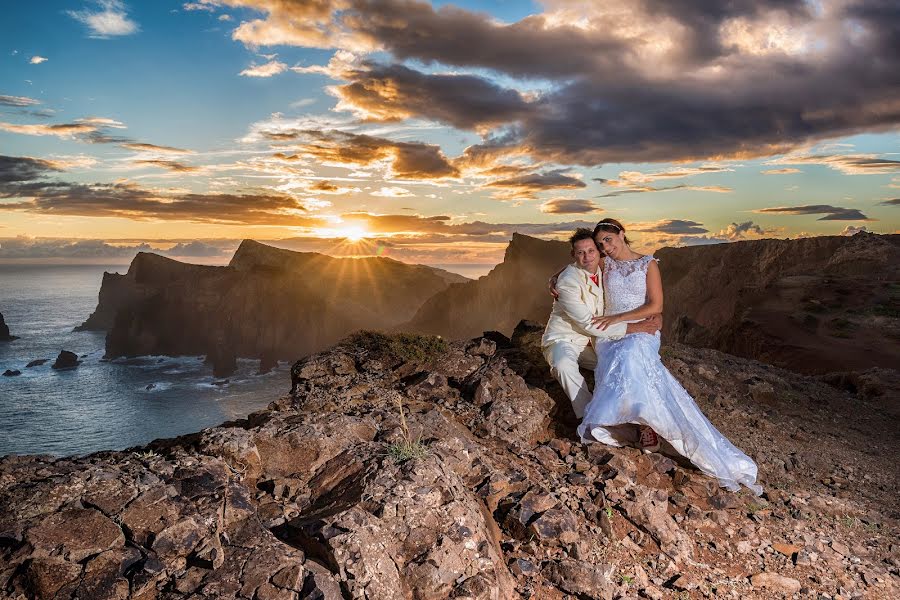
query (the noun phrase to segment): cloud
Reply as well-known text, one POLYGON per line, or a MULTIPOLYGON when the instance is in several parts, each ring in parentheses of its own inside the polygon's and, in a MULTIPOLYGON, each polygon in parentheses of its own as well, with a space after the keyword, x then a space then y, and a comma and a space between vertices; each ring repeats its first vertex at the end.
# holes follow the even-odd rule
POLYGON ((396 186, 392 186, 390 187, 383 187, 379 190, 371 193, 372 196, 396 198, 405 197, 415 197, 415 194, 404 188, 396 186))
POLYGON ((29 61, 30 64, 40 64, 49 60, 48 58, 37 55, 31 57, 29 61))
POLYGON ((866 232, 868 231, 866 226, 860 226, 848 225, 841 231, 840 235, 845 236, 851 236, 861 232, 866 232))
POLYGON ((794 174, 803 172, 799 169, 793 168, 781 168, 777 169, 772 169, 761 171, 762 175, 771 175, 794 174))
POLYGON ((90 33, 90 37, 101 38, 129 35, 139 31, 139 26, 127 16, 125 4, 118 0, 96 0, 100 10, 92 10, 86 9, 78 11, 67 11, 70 16, 86 26, 90 33))
POLYGON ((879 205, 890 206, 900 206, 900 198, 892 198, 894 199, 890 199, 880 202, 879 205))
POLYGON ((288 69, 285 63, 276 60, 272 60, 262 65, 253 65, 241 71, 239 75, 250 77, 267 78, 281 73, 288 69))
POLYGON ((361 119, 375 121, 397 121, 413 117, 419 117, 446 123, 461 129, 480 129, 522 119, 531 112, 531 107, 518 91, 504 88, 482 77, 458 74, 425 74, 401 65, 381 65, 366 62, 363 67, 341 73, 341 77, 351 82, 344 85, 336 86, 329 89, 339 100, 336 110, 348 110, 361 119))
POLYGON ((212 3, 194 2, 187 2, 182 5, 183 10, 188 11, 197 11, 214 12, 216 7, 212 3))
POLYGON ((772 160, 767 164, 810 164, 823 165, 848 175, 874 174, 889 174, 900 170, 900 161, 880 158, 875 155, 864 154, 852 155, 789 155, 772 160))
POLYGON ((688 220, 673 219, 675 220, 664 220, 653 224, 643 225, 639 225, 632 227, 632 231, 637 231, 651 233, 659 233, 681 235, 688 235, 709 233, 709 230, 703 227, 702 223, 688 220))
POLYGON ((580 179, 562 170, 555 170, 546 172, 528 173, 512 177, 494 180, 484 184, 490 188, 499 188, 509 191, 501 194, 505 197, 535 198, 538 192, 556 189, 578 189, 586 187, 585 183, 580 179))
POLYGON ((311 130, 281 130, 277 131, 261 131, 263 136, 278 141, 300 141, 297 151, 325 164, 352 168, 385 163, 390 165, 388 176, 404 179, 433 179, 457 177, 460 173, 447 159, 438 146, 419 142, 398 142, 383 138, 334 130, 325 131, 311 130))
POLYGON ((121 144, 121 147, 139 152, 182 155, 194 154, 194 151, 167 146, 162 146, 148 143, 131 142, 121 144))
POLYGON ((750 234, 758 236, 763 236, 768 232, 758 225, 750 221, 739 223, 732 223, 715 235, 719 238, 723 238, 729 241, 734 241, 743 239, 750 234))
POLYGON ((133 164, 144 166, 150 166, 159 167, 170 171, 183 173, 196 172, 202 170, 198 167, 170 160, 150 159, 145 159, 143 160, 135 160, 133 164))
POLYGON ((129 261, 139 252, 149 252, 181 258, 224 258, 233 253, 241 240, 180 241, 172 245, 172 241, 166 240, 153 241, 51 238, 33 238, 21 236, 13 238, 0 238, 0 260, 38 259, 61 259, 76 260, 99 259, 129 261))
POLYGON ((824 214, 817 220, 858 220, 867 221, 871 220, 858 209, 854 209, 824 205, 806 205, 802 206, 765 208, 755 210, 756 213, 799 215, 811 215, 824 214))
POLYGON ((208 223, 274 225, 305 227, 321 226, 324 222, 320 217, 308 217, 302 203, 291 195, 268 191, 237 193, 186 193, 151 189, 131 183, 79 183, 51 180, 47 178, 62 169, 49 161, 25 157, 0 156, 0 198, 21 199, 17 201, 0 203, 0 211, 16 211, 37 214, 100 217, 116 217, 134 220, 176 220, 208 223))
POLYGON ((26 107, 41 104, 41 101, 31 98, 18 96, 0 95, 0 105, 16 107, 26 107))
POLYGON ((543 203, 539 206, 539 210, 544 213, 551 214, 576 214, 602 212, 603 209, 595 205, 590 200, 557 198, 549 200, 543 203))
POLYGON ((62 138, 75 138, 88 143, 118 143, 131 141, 124 138, 109 135, 108 128, 119 129, 126 127, 121 123, 113 119, 99 117, 75 119, 72 123, 50 124, 16 124, 5 122, 0 122, 0 131, 36 136, 54 136, 62 138))
MULTIPOLYGON (((658 192, 666 192, 680 190, 685 190, 706 192, 719 193, 731 193, 734 189, 724 186, 702 186, 682 184, 678 185, 661 187, 655 187, 647 185, 641 186, 635 186, 624 189, 614 191, 599 195, 598 197, 614 197, 628 194, 658 192)), ((611 180, 606 183, 615 186, 618 182, 611 180)))

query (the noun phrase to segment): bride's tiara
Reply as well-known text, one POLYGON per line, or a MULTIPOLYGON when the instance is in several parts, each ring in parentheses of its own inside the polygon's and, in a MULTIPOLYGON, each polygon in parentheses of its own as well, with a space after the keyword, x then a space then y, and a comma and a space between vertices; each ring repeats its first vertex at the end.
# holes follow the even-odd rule
POLYGON ((616 230, 617 231, 621 231, 620 227, 612 223, 605 222, 597 223, 597 227, 606 228, 612 228, 616 230))

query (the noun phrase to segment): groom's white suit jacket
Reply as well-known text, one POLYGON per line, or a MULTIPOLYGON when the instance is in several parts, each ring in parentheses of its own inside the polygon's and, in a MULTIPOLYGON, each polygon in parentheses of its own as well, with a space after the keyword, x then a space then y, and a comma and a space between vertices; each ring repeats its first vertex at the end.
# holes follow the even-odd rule
POLYGON ((561 272, 556 285, 559 295, 555 302, 542 338, 542 348, 560 341, 580 342, 584 346, 587 338, 618 339, 625 336, 627 323, 615 323, 602 332, 591 323, 591 318, 603 315, 604 307, 602 280, 600 286, 592 282, 589 273, 572 263, 561 272))

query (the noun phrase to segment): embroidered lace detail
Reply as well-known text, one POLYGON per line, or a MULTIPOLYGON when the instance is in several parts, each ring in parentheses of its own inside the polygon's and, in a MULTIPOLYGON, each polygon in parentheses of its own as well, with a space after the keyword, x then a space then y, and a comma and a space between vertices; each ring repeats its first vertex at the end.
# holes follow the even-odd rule
POLYGON ((641 306, 646 302, 646 275, 649 263, 656 259, 651 256, 644 256, 637 259, 625 261, 617 261, 609 257, 604 258, 604 281, 605 315, 611 315, 618 314, 632 310, 641 306))

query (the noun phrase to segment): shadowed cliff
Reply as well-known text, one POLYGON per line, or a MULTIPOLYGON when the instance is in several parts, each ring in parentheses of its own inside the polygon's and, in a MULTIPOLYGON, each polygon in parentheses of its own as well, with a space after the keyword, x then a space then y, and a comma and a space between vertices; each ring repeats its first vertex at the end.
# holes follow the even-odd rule
POLYGON ((296 358, 332 344, 351 331, 364 327, 389 328, 413 315, 416 309, 429 297, 464 277, 428 267, 409 265, 385 258, 338 259, 315 253, 300 253, 275 248, 245 239, 227 267, 190 265, 149 253, 137 254, 126 275, 105 275, 98 308, 83 327, 108 326, 106 356, 207 354, 224 374, 235 357, 261 358, 267 361, 296 358))

